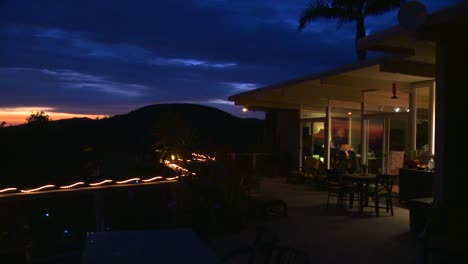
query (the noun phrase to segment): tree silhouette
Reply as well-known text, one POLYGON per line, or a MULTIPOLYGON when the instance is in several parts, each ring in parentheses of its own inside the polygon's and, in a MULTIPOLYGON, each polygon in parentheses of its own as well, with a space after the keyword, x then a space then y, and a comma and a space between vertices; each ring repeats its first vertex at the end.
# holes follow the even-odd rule
POLYGON ((49 115, 46 115, 45 112, 41 111, 39 112, 33 113, 28 117, 26 119, 27 123, 30 124, 44 124, 50 121, 49 115))
POLYGON ((0 124, 0 127, 5 127, 7 123, 4 121, 3 120, 0 124))
MULTIPOLYGON (((319 18, 336 19, 338 20, 338 29, 345 23, 356 22, 356 35, 355 40, 366 37, 365 22, 365 17, 372 15, 380 15, 390 11, 398 9, 407 0, 315 0, 304 9, 300 17, 299 22, 298 31, 302 31, 308 23, 319 18)), ((359 60, 366 60, 366 50, 358 50, 356 45, 356 53, 359 60)))
POLYGON ((192 152, 196 150, 200 145, 198 132, 196 128, 192 126, 184 116, 174 113, 168 114, 168 118, 161 121, 154 125, 153 130, 153 134, 155 142, 154 147, 162 150, 166 153, 170 152, 178 154, 185 157, 190 157, 192 152))

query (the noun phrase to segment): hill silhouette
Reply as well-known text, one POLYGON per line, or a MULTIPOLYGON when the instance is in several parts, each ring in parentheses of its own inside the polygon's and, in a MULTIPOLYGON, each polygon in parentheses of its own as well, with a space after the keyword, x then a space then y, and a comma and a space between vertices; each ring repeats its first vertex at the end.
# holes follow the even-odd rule
POLYGON ((173 151, 195 151, 212 155, 217 155, 228 152, 242 152, 259 151, 262 147, 264 128, 264 120, 237 117, 215 108, 196 104, 159 104, 146 106, 124 114, 102 119, 94 120, 86 118, 77 118, 49 121, 45 127, 35 127, 28 124, 0 128, 0 156, 1 160, 0 187, 12 184, 26 186, 50 183, 65 184, 75 180, 96 180, 107 177, 115 179, 124 178, 130 175, 158 173, 171 173, 156 163, 155 148, 171 149, 173 151))

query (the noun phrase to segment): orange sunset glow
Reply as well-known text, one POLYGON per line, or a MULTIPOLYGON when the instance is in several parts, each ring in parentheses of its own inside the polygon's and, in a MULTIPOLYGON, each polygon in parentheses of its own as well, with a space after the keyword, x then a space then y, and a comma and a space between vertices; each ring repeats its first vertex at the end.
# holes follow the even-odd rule
POLYGON ((55 108, 51 107, 12 107, 10 108, 0 108, 0 123, 5 121, 7 126, 12 125, 18 125, 26 123, 26 118, 30 116, 31 114, 42 111, 47 115, 48 115, 51 120, 55 120, 66 119, 77 117, 86 117, 91 119, 100 118, 106 117, 108 115, 92 114, 66 113, 60 112, 55 112, 55 108))

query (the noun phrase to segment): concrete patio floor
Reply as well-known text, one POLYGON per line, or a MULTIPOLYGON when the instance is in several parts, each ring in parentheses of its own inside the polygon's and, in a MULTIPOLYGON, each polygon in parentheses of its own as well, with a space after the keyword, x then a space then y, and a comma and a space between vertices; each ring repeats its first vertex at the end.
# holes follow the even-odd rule
MULTIPOLYGON (((422 245, 415 234, 409 232, 409 210, 399 206, 394 206, 394 217, 383 211, 379 217, 375 217, 374 209, 369 207, 364 209, 364 215, 357 215, 357 206, 352 209, 346 209, 338 208, 333 204, 326 210, 327 193, 309 184, 296 184, 288 183, 282 178, 265 178, 261 183, 260 194, 276 196, 287 202, 289 209, 289 216, 285 218, 259 222, 254 224, 269 227, 276 231, 279 237, 280 244, 295 247, 306 251, 313 263, 413 263, 423 263, 423 250, 422 245)), ((210 244, 217 255, 223 256, 235 248, 249 245, 253 240, 254 232, 245 230, 239 233, 214 239, 210 244)), ((393 199, 396 205, 398 199, 393 199)))

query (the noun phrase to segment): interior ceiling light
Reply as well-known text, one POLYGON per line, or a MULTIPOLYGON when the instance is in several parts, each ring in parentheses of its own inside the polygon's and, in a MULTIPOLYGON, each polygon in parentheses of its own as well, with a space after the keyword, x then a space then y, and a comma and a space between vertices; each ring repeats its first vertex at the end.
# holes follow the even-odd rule
POLYGON ((396 95, 396 84, 394 81, 392 84, 392 90, 393 96, 390 98, 394 99, 398 99, 398 97, 396 95))

